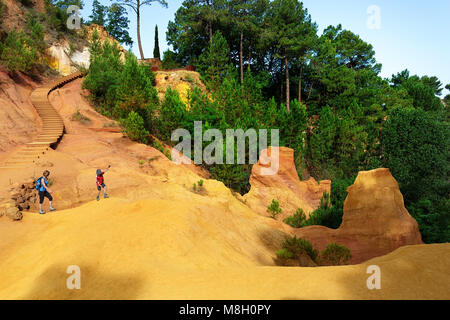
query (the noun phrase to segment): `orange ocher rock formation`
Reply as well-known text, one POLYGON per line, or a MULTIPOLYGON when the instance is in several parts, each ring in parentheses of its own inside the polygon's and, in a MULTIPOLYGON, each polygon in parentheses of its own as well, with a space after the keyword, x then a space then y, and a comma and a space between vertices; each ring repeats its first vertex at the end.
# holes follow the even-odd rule
POLYGON ((338 229, 332 229, 321 226, 312 226, 294 230, 294 234, 310 241, 319 250, 323 250, 327 244, 334 242, 348 246, 353 256, 351 263, 356 263, 387 254, 402 246, 418 244, 423 244, 416 220, 410 215, 404 205, 403 197, 399 189, 397 182, 391 174, 389 169, 383 168, 359 173, 354 184, 347 189, 348 194, 344 204, 342 224, 338 229))
MULTIPOLYGON (((281 220, 295 213, 298 208, 302 208, 307 216, 318 207, 324 192, 330 194, 331 180, 325 180, 318 183, 312 177, 306 181, 300 181, 294 163, 294 150, 286 147, 279 147, 279 167, 276 175, 262 175, 261 170, 265 167, 269 167, 270 164, 262 164, 261 160, 253 166, 250 178, 251 189, 249 193, 244 196, 245 202, 251 209, 260 214, 266 216, 270 216, 267 212, 267 207, 273 199, 278 200, 283 211, 276 219, 281 220)), ((266 155, 270 158, 273 147, 269 147, 266 155)), ((267 160, 262 163, 267 163, 267 160)))

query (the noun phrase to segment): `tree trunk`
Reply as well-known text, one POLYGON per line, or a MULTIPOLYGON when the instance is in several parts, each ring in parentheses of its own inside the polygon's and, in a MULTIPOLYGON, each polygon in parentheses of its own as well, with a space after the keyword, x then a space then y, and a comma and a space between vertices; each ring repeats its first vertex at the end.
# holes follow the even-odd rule
POLYGON ((308 99, 309 101, 312 92, 313 86, 312 82, 310 88, 308 95, 308 99))
POLYGON ((283 99, 284 88, 283 83, 284 85, 283 78, 283 64, 281 64, 280 68, 281 72, 280 75, 281 73, 281 78, 280 93, 280 103, 283 99))
POLYGON ((140 31, 140 11, 139 2, 138 0, 137 9, 137 32, 138 44, 140 55, 142 60, 144 59, 144 55, 141 42, 140 31))
POLYGON ((209 31, 210 45, 212 45, 212 40, 213 36, 212 29, 212 24, 210 20, 209 23, 209 31))
POLYGON ((301 106, 302 100, 302 96, 301 92, 302 88, 301 82, 302 80, 302 76, 303 66, 300 67, 299 85, 298 93, 299 101, 299 102, 301 106))
POLYGON ((287 111, 290 111, 290 93, 289 74, 288 61, 287 52, 285 48, 285 64, 286 82, 286 105, 287 111))
POLYGON ((243 82, 243 31, 241 31, 240 40, 240 73, 241 85, 243 82))

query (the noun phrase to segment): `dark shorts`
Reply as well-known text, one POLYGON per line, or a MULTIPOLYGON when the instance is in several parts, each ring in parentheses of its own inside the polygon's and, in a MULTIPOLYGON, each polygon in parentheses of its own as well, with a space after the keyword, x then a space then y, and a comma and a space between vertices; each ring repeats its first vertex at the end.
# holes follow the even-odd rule
POLYGON ((53 199, 51 195, 48 191, 39 191, 39 196, 40 204, 42 204, 44 200, 44 197, 46 197, 50 200, 48 201, 52 201, 53 199))
POLYGON ((103 183, 102 182, 101 186, 97 186, 98 191, 102 190, 101 189, 101 187, 105 188, 105 184, 103 183))

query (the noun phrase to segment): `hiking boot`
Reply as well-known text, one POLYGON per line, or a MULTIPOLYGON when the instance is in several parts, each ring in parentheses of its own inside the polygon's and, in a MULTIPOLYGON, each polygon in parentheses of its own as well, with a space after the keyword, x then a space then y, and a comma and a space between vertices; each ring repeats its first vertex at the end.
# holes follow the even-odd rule
POLYGON ((50 207, 50 211, 55 211, 56 209, 54 207, 50 207))
POLYGON ((108 194, 104 194, 104 198, 107 199, 105 198, 109 198, 108 194))
POLYGON ((96 200, 99 201, 100 199, 99 195, 97 195, 96 200))
POLYGON ((39 214, 45 214, 46 212, 42 210, 41 211, 40 209, 39 214))

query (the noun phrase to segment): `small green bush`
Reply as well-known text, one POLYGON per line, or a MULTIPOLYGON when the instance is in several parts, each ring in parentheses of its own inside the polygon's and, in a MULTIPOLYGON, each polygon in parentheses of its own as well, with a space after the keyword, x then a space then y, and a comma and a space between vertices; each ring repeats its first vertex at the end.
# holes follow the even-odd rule
POLYGON ((149 132, 145 129, 144 125, 144 121, 140 115, 133 111, 128 114, 128 117, 119 121, 124 128, 124 132, 127 134, 130 139, 146 144, 148 142, 148 138, 149 132))
POLYGON ((204 182, 201 178, 200 180, 193 184, 193 191, 196 193, 204 196, 208 194, 207 190, 204 187, 204 182))
POLYGON ((312 245, 308 240, 300 238, 295 237, 287 237, 282 245, 282 249, 277 251, 277 258, 282 259, 299 259, 301 255, 306 253, 315 263, 318 256, 318 250, 314 249, 312 245))
POLYGON ((277 258, 284 260, 291 259, 294 257, 293 253, 288 250, 284 248, 280 249, 281 250, 276 251, 277 258))
POLYGON ((282 210, 279 205, 279 203, 277 200, 273 199, 271 204, 267 207, 267 212, 271 214, 272 218, 276 219, 276 216, 282 212, 282 210))
POLYGON ((352 257, 352 256, 349 249, 343 245, 342 245, 335 243, 331 243, 327 245, 326 249, 321 252, 321 256, 320 259, 322 264, 330 265, 334 265, 332 266, 347 264, 347 263, 352 257))
POLYGON ((153 147, 158 150, 162 153, 164 153, 164 149, 162 144, 157 140, 155 139, 153 143, 153 147))
POLYGON ((303 227, 306 221, 306 216, 304 212, 301 208, 298 208, 293 216, 288 217, 283 221, 287 224, 295 228, 299 228, 303 227))
POLYGON ((86 124, 90 122, 91 120, 80 112, 80 110, 76 110, 78 111, 74 113, 71 118, 74 121, 78 121, 82 123, 82 124, 86 124))
POLYGON ((164 150, 163 154, 170 160, 172 160, 171 152, 168 150, 164 150))

